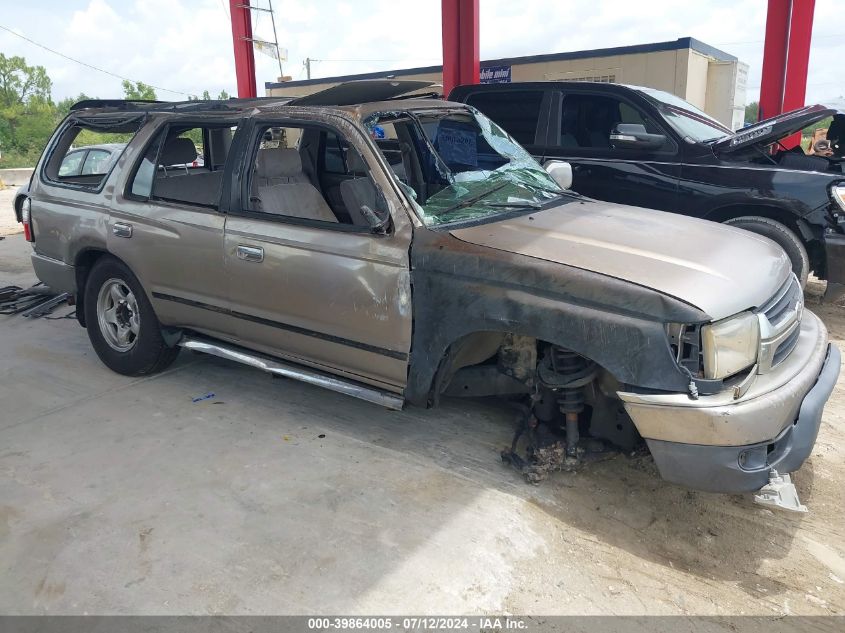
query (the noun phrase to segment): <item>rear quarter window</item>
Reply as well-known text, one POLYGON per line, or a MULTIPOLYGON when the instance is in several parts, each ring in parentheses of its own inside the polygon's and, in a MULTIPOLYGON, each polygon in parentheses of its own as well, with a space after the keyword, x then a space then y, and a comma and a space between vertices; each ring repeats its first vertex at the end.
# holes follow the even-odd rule
POLYGON ((123 120, 112 117, 90 116, 70 119, 62 126, 50 148, 47 160, 42 170, 42 179, 52 184, 85 190, 96 191, 100 190, 118 158, 143 124, 143 119, 137 116, 123 120))

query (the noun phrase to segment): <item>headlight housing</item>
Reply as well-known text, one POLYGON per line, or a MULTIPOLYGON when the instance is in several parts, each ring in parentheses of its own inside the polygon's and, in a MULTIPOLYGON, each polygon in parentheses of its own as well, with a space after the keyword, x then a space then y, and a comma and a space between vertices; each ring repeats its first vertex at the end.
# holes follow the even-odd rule
POLYGON ((831 187, 831 195, 835 202, 837 202, 841 209, 845 210, 845 184, 839 184, 831 187))
POLYGON ((738 315, 701 327, 704 373, 705 379, 723 379, 751 366, 757 361, 760 339, 759 319, 752 312, 745 312, 738 315))

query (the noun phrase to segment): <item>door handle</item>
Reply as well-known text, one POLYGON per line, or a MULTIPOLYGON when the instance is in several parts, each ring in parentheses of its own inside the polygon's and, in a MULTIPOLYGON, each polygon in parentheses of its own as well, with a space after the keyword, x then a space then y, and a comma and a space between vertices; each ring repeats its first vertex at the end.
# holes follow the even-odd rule
POLYGON ((115 236, 125 238, 132 238, 132 225, 127 223, 117 222, 113 224, 112 232, 115 236))
POLYGON ((256 262, 262 262, 264 258, 264 250, 260 247, 254 247, 243 245, 238 245, 236 250, 238 258, 245 261, 256 262))

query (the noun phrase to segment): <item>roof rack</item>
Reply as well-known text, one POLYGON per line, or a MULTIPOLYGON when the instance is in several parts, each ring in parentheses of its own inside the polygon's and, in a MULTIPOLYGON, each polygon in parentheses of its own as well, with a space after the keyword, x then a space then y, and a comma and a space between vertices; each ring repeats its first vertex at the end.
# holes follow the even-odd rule
POLYGON ((202 100, 172 101, 121 99, 89 99, 80 101, 71 106, 71 112, 87 109, 107 109, 121 111, 159 112, 166 111, 186 111, 190 112, 223 110, 227 111, 238 110, 266 103, 285 103, 292 100, 292 97, 257 97, 253 98, 231 98, 227 100, 202 100))
POLYGON ((130 110, 139 109, 135 104, 159 104, 163 101, 136 99, 86 99, 75 103, 71 106, 70 111, 74 111, 83 109, 98 108, 114 108, 124 110, 130 110))

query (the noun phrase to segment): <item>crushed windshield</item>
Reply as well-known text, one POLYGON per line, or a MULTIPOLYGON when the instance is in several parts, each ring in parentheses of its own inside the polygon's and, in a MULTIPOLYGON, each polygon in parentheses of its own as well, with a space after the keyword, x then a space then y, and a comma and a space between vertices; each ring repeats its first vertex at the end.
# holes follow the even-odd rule
POLYGON ((646 88, 637 88, 637 90, 651 99, 671 126, 681 135, 691 139, 695 142, 710 142, 723 138, 732 134, 731 130, 688 102, 674 95, 658 90, 646 88))
POLYGON ((415 200, 422 219, 427 226, 483 219, 514 211, 537 209, 551 201, 568 195, 526 151, 504 131, 478 112, 462 110, 432 110, 381 114, 368 119, 367 126, 378 147, 409 195, 415 200))

